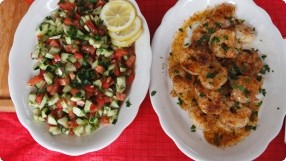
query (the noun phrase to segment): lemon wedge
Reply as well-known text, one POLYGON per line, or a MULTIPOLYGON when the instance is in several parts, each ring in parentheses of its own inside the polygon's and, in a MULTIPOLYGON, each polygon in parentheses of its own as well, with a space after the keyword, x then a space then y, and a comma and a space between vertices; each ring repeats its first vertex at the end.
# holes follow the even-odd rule
POLYGON ((100 17, 104 22, 107 27, 108 30, 114 32, 123 30, 127 28, 131 25, 134 20, 136 16, 136 12, 134 6, 130 3, 128 1, 122 0, 114 0, 116 1, 111 1, 104 5, 104 6, 101 11, 100 16, 100 17))
POLYGON ((109 33, 110 37, 116 40, 120 41, 124 41, 130 39, 137 34, 140 29, 142 29, 141 23, 141 19, 137 16, 136 17, 132 24, 127 28, 123 30, 115 32, 111 31, 109 33))
POLYGON ((112 44, 118 47, 127 47, 133 44, 141 35, 143 31, 143 30, 141 27, 138 32, 133 36, 129 39, 123 41, 119 41, 115 39, 112 38, 111 40, 112 44))

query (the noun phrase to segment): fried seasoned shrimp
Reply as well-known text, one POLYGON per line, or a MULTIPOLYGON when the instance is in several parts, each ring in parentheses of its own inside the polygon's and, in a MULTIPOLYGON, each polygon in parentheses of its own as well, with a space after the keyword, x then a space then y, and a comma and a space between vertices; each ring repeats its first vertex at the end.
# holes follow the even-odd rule
POLYGON ((219 121, 221 124, 222 125, 232 129, 240 128, 244 127, 249 123, 251 114, 252 111, 249 108, 245 107, 241 107, 238 109, 234 108, 236 107, 232 107, 228 110, 223 110, 219 116, 219 121))
POLYGON ((184 50, 181 55, 180 63, 183 69, 191 74, 196 75, 197 75, 207 68, 210 64, 211 60, 211 57, 209 53, 204 52, 200 50, 197 50, 195 51, 189 48, 188 48, 184 50))
POLYGON ((235 35, 237 40, 242 43, 246 43, 244 44, 250 43, 254 40, 255 36, 255 32, 254 29, 248 26, 241 24, 240 25, 236 25, 234 31, 235 31, 235 35))
POLYGON ((209 90, 205 88, 199 83, 198 82, 195 86, 195 92, 197 100, 197 102, 202 111, 207 114, 220 114, 223 108, 224 109, 226 107, 225 103, 225 99, 224 97, 220 92, 212 90, 209 90))
POLYGON ((263 64, 262 60, 258 54, 257 51, 253 50, 243 50, 237 57, 235 63, 242 75, 249 76, 255 76, 259 73, 263 66, 263 64))
POLYGON ((228 30, 224 29, 220 29, 211 35, 209 42, 209 46, 211 50, 217 57, 224 58, 235 58, 237 54, 237 52, 235 48, 236 47, 236 43, 235 32, 228 30))
POLYGON ((178 76, 186 77, 186 75, 190 75, 184 70, 183 69, 180 64, 175 64, 177 65, 174 65, 167 70, 169 70, 168 72, 171 79, 175 78, 173 77, 180 75, 178 76))
POLYGON ((235 80, 232 82, 232 86, 233 90, 232 89, 231 95, 235 100, 241 103, 249 103, 250 101, 253 102, 257 100, 256 95, 258 94, 259 90, 261 87, 261 82, 257 81, 256 78, 245 76, 239 76, 237 80, 235 80))
POLYGON ((196 105, 191 108, 189 108, 188 112, 189 116, 193 121, 194 125, 199 129, 206 130, 211 129, 216 123, 218 119, 218 115, 206 114, 196 105))
POLYGON ((191 91, 193 88, 193 82, 190 80, 181 76, 178 75, 174 77, 173 80, 173 88, 174 90, 177 94, 191 91))
POLYGON ((199 75, 199 79, 202 85, 206 88, 212 90, 218 89, 223 85, 226 83, 228 76, 227 69, 224 67, 220 65, 220 63, 215 60, 211 62, 210 66, 199 75))
POLYGON ((235 10, 234 6, 230 4, 224 3, 226 4, 223 4, 217 7, 213 12, 211 17, 209 18, 211 19, 218 25, 222 28, 227 28, 233 25, 233 23, 231 19, 233 17, 235 10))

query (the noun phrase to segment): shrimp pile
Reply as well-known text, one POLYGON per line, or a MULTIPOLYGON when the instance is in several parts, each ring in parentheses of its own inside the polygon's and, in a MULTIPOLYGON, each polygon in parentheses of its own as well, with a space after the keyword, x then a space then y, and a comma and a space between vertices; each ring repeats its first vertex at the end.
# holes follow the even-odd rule
POLYGON ((264 65, 263 61, 258 50, 251 48, 246 48, 254 41, 256 33, 254 28, 245 24, 243 20, 236 18, 235 13, 235 5, 224 3, 196 14, 192 17, 179 29, 172 46, 170 56, 168 60, 169 66, 168 72, 173 84, 171 95, 179 98, 179 103, 182 108, 187 111, 194 125, 199 129, 203 130, 205 139, 210 143, 219 147, 225 147, 234 145, 249 135, 251 130, 255 130, 257 125, 259 105, 263 102, 256 97, 262 89, 263 80, 263 76, 260 72, 264 65), (188 34, 190 29, 192 34, 188 34))

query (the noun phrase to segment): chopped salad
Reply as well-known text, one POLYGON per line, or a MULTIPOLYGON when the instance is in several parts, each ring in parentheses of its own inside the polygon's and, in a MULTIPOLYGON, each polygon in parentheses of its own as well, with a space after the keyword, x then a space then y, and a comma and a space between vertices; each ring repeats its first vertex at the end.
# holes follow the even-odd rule
POLYGON ((58 4, 59 9, 53 11, 51 15, 45 18, 36 31, 38 42, 36 49, 32 52, 31 56, 36 62, 34 66, 34 70, 39 70, 39 74, 33 77, 28 81, 28 85, 34 87, 32 91, 29 95, 29 105, 33 106, 34 119, 48 123, 51 134, 56 135, 63 133, 67 135, 75 135, 79 136, 91 133, 103 124, 115 124, 117 120, 120 107, 125 100, 129 89, 135 77, 134 68, 136 58, 134 46, 119 48, 112 44, 106 27, 99 16, 102 8, 107 2, 104 0, 60 0, 58 4))

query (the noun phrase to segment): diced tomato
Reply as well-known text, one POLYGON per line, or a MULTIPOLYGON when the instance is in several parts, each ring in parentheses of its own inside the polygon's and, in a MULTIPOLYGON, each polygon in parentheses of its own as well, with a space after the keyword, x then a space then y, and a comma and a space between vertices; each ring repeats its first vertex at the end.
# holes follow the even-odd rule
POLYGON ((100 27, 98 27, 98 34, 102 36, 104 36, 106 34, 107 30, 107 29, 100 27))
POLYGON ((93 21, 88 20, 87 22, 86 20, 86 24, 91 31, 92 33, 97 34, 98 33, 98 29, 96 27, 92 22, 93 21))
POLYGON ((101 66, 99 65, 95 68, 96 72, 97 72, 101 74, 105 73, 104 72, 104 68, 101 66))
POLYGON ((106 4, 106 1, 104 0, 98 0, 96 4, 96 8, 100 6, 102 6, 106 4))
POLYGON ((38 75, 36 76, 35 76, 28 81, 28 85, 33 86, 43 80, 44 80, 44 77, 42 75, 38 75))
POLYGON ((94 54, 96 50, 95 49, 93 46, 89 45, 84 45, 82 46, 82 50, 84 53, 93 54, 94 54))
POLYGON ((105 96, 104 95, 103 99, 105 103, 110 103, 111 101, 111 99, 109 97, 105 96))
POLYGON ((126 66, 131 67, 133 66, 136 58, 134 55, 132 55, 127 59, 126 63, 125 61, 126 66))
POLYGON ((91 92, 86 91, 85 94, 88 99, 94 95, 94 94, 95 93, 91 92))
POLYGON ((77 13, 75 13, 75 18, 78 20, 82 19, 81 18, 81 16, 77 13))
POLYGON ((36 100, 35 100, 38 105, 40 105, 42 101, 43 97, 43 95, 42 94, 38 94, 37 96, 36 94, 36 100))
POLYGON ((69 26, 70 25, 72 24, 72 19, 70 18, 65 18, 64 20, 64 24, 69 26))
POLYGON ((73 136, 74 135, 74 131, 72 130, 70 130, 68 134, 69 136, 73 136))
POLYGON ((114 71, 114 75, 118 77, 119 76, 121 75, 119 68, 117 64, 115 64, 114 71))
POLYGON ((68 113, 68 115, 70 119, 74 119, 76 117, 72 110, 71 109, 68 113))
POLYGON ((39 75, 43 75, 45 72, 45 70, 40 69, 39 75))
POLYGON ((83 55, 82 54, 77 52, 77 53, 74 54, 75 58, 78 59, 82 59, 83 57, 83 55))
POLYGON ((58 84, 54 84, 47 87, 47 93, 48 91, 50 95, 54 95, 60 91, 60 86, 58 84))
POLYGON ((60 99, 61 100, 57 101, 56 106, 58 109, 63 109, 62 104, 61 105, 62 100, 60 99))
POLYGON ((90 85, 87 85, 83 88, 87 91, 90 92, 94 92, 95 90, 94 86, 90 85))
MULTIPOLYGON (((69 127, 73 127, 74 128, 78 126, 78 125, 75 119, 73 119, 69 121, 68 120, 68 125, 69 127)), ((73 118, 76 116, 74 114, 73 118)), ((73 113, 72 110, 71 112, 73 113)), ((69 112, 69 114, 70 114, 70 113, 69 112)), ((70 116, 70 118, 71 118, 71 117, 70 116)))
POLYGON ((101 123, 104 124, 109 124, 110 122, 109 123, 109 118, 106 116, 102 116, 100 120, 101 123))
POLYGON ((117 93, 116 96, 116 100, 123 101, 125 100, 126 96, 126 94, 122 93, 117 93))
POLYGON ((72 88, 70 92, 73 96, 75 95, 80 91, 78 89, 74 88, 72 88))
POLYGON ((60 62, 61 60, 60 56, 58 55, 60 54, 54 54, 54 61, 56 62, 60 62))
POLYGON ((102 107, 105 103, 104 99, 102 97, 98 97, 96 100, 98 107, 102 107))
POLYGON ((55 39, 49 39, 46 41, 50 46, 60 48, 60 46, 59 42, 55 39))
POLYGON ((76 4, 74 3, 64 2, 66 3, 60 3, 58 4, 61 9, 65 10, 70 11, 75 8, 76 4))
POLYGON ((57 110, 57 117, 58 119, 62 118, 64 114, 63 109, 64 108, 59 108, 55 109, 57 110))
POLYGON ((106 82, 103 82, 102 85, 103 90, 104 89, 108 89, 110 86, 110 84, 106 82))
POLYGON ((69 85, 70 81, 69 78, 65 77, 67 78, 61 78, 57 80, 58 84, 62 86, 64 86, 69 85))
POLYGON ((93 103, 90 107, 90 111, 92 112, 96 112, 101 108, 97 108, 99 107, 94 104, 93 103))
POLYGON ((74 64, 77 70, 78 69, 81 67, 81 64, 78 62, 74 63, 74 64))
POLYGON ((73 45, 68 45, 64 46, 64 47, 67 52, 74 53, 78 52, 78 49, 77 49, 73 47, 71 46, 73 45))
POLYGON ((72 101, 69 101, 69 105, 73 107, 76 105, 76 102, 72 101))
POLYGON ((128 54, 127 50, 123 49, 119 49, 115 50, 115 53, 114 54, 116 58, 120 58, 128 54))
POLYGON ((130 74, 127 79, 126 81, 127 85, 131 85, 135 77, 134 74, 130 74))

